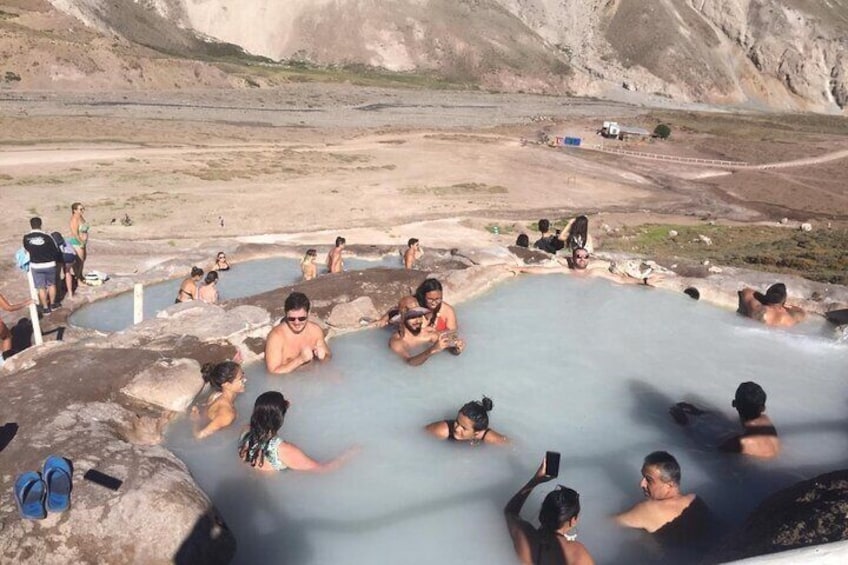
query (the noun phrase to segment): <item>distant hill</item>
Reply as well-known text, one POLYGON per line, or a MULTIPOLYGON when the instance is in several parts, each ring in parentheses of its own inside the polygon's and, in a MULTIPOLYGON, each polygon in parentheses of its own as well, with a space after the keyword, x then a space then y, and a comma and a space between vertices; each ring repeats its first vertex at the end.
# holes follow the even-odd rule
MULTIPOLYGON (((742 104, 765 108, 843 113, 848 105, 848 0, 203 0, 49 0, 56 9, 79 20, 102 37, 118 38, 125 49, 128 44, 189 58, 209 56, 210 52, 237 48, 214 46, 208 38, 234 45, 251 54, 275 60, 293 60, 322 65, 366 65, 396 71, 427 71, 450 81, 499 90, 607 95, 623 90, 689 101, 742 104)), ((4 14, 22 10, 46 0, 0 0, 4 14)), ((0 18, 0 26, 8 26, 14 19, 0 18)))

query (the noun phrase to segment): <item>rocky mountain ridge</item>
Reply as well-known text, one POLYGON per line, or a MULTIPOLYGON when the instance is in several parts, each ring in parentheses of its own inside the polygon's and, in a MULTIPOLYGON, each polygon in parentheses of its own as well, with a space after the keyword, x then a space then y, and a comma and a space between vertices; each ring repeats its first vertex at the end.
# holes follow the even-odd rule
POLYGON ((157 50, 187 56, 207 50, 206 37, 237 45, 249 53, 277 60, 295 60, 324 65, 367 65, 395 71, 429 72, 451 81, 502 90, 605 96, 622 90, 683 100, 776 109, 844 113, 848 103, 848 0, 583 0, 579 2, 556 0, 254 0, 48 0, 57 9, 106 34, 157 50))

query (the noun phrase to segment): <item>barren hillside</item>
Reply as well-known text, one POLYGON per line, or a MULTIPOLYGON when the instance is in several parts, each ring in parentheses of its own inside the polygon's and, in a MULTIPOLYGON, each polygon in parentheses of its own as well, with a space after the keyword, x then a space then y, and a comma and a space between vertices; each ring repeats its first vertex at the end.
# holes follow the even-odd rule
MULTIPOLYGON (((274 60, 292 60, 324 65, 364 65, 392 70, 433 73, 452 82, 512 91, 559 92, 604 96, 623 91, 671 97, 678 100, 737 104, 778 109, 843 113, 848 105, 848 0, 586 0, 567 2, 556 0, 277 0, 49 0, 55 8, 75 18, 110 41, 117 36, 126 42, 185 57, 207 56, 216 48, 201 38, 207 37, 238 45, 247 52, 274 60)), ((26 71, 19 86, 26 87, 26 71)))

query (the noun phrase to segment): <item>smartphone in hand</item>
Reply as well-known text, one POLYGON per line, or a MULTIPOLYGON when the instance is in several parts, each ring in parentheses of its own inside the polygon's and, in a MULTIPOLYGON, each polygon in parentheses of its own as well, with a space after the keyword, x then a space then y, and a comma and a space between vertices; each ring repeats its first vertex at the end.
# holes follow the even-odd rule
POLYGON ((123 483, 123 481, 114 477, 105 474, 93 469, 89 469, 83 476, 84 479, 114 491, 117 491, 123 483))
POLYGON ((561 457, 559 452, 547 451, 545 459, 545 470, 546 476, 554 478, 558 477, 560 465, 560 461, 561 457))

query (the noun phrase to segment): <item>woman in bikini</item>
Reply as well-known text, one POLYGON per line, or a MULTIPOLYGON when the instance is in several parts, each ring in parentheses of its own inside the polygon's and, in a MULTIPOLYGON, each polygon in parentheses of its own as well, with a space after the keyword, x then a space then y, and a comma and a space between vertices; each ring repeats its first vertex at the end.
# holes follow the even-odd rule
POLYGON ((457 328, 457 321, 455 312, 452 306, 442 301, 443 291, 441 283, 436 278, 429 278, 422 282, 416 291, 415 296, 420 306, 427 308, 433 313, 429 321, 429 326, 434 327, 436 331, 441 332, 447 331, 456 332, 457 328))
POLYGON ((201 413, 197 406, 192 408, 191 416, 194 421, 194 434, 196 438, 201 439, 209 436, 219 430, 231 425, 237 417, 235 406, 236 397, 245 390, 246 379, 240 364, 233 361, 228 361, 216 364, 207 363, 202 369, 202 375, 205 382, 213 389, 213 393, 209 396, 201 413), (208 422, 202 429, 200 423, 202 417, 208 422))
POLYGON ((222 251, 217 254, 215 263, 212 270, 215 271, 229 271, 231 267, 228 261, 225 253, 222 251))
POLYGON ((197 285, 203 276, 203 270, 196 266, 192 268, 190 276, 183 280, 174 303, 187 302, 198 298, 198 289, 197 285))
POLYGON ((216 304, 218 300, 217 284, 219 279, 217 271, 211 271, 206 274, 203 287, 202 285, 197 291, 197 298, 202 301, 209 304, 216 304))
POLYGON ((284 422, 284 418, 290 404, 279 391, 269 391, 260 395, 256 400, 248 429, 240 437, 238 447, 239 458, 254 468, 264 471, 281 471, 287 469, 315 472, 330 471, 342 465, 355 451, 349 450, 340 456, 326 463, 319 463, 307 455, 298 447, 285 441, 277 435, 284 422))
POLYGON ((508 438, 489 428, 488 412, 492 410, 493 404, 491 399, 484 396, 482 401, 472 401, 465 404, 458 412, 455 420, 445 420, 431 423, 424 428, 427 432, 443 440, 459 442, 469 442, 469 445, 476 445, 481 443, 498 444, 508 443, 508 438))
POLYGON ((74 249, 79 259, 75 264, 75 272, 78 280, 82 280, 82 275, 84 272, 84 265, 87 255, 86 249, 90 227, 83 215, 85 209, 81 202, 76 202, 72 204, 72 215, 70 219, 70 231, 71 235, 67 241, 74 249))
POLYGON ((304 280, 311 280, 317 278, 317 267, 316 263, 317 257, 317 250, 310 248, 306 252, 301 262, 301 269, 303 274, 304 280))

